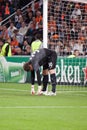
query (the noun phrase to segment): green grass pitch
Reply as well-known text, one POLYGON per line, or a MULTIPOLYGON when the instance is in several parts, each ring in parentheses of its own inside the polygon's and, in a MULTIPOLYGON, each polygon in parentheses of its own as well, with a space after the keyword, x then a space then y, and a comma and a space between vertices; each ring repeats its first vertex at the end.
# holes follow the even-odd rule
POLYGON ((34 95, 33 97, 30 93, 30 84, 26 84, 8 83, 0 83, 0 130, 87 130, 87 87, 80 87, 80 88, 73 90, 75 89, 69 90, 65 88, 61 90, 59 86, 57 86, 57 96, 40 96, 34 95))

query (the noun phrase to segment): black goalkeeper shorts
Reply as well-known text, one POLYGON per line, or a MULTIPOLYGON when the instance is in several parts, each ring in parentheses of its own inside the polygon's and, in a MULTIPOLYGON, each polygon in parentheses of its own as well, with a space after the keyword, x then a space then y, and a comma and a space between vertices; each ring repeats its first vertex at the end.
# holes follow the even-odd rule
POLYGON ((48 69, 48 70, 55 69, 56 65, 57 56, 56 52, 52 52, 52 53, 47 59, 44 65, 43 66, 43 70, 48 69))

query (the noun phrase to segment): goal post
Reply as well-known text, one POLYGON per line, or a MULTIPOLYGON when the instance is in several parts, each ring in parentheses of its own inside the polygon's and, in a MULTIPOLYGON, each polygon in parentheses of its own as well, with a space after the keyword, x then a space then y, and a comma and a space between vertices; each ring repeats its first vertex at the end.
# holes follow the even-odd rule
POLYGON ((46 48, 47 48, 48 40, 48 0, 43 0, 43 47, 46 48))

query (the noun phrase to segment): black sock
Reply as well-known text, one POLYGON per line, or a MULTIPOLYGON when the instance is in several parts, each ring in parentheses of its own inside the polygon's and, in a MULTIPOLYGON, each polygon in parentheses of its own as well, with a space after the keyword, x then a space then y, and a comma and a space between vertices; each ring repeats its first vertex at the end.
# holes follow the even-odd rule
POLYGON ((55 92, 56 90, 56 75, 54 74, 52 74, 50 75, 52 87, 52 92, 55 92))
POLYGON ((35 72, 33 71, 31 71, 31 84, 34 85, 35 81, 35 72))
POLYGON ((43 75, 43 86, 42 91, 46 91, 48 82, 48 75, 43 75))

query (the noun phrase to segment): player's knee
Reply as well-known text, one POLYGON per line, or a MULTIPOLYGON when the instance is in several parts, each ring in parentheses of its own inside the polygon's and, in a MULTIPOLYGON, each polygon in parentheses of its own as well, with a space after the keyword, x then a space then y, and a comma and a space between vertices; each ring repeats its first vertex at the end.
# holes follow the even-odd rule
POLYGON ((44 69, 46 70, 43 70, 43 75, 48 75, 48 69, 44 69))
POLYGON ((55 69, 53 69, 49 70, 50 75, 51 74, 54 74, 55 73, 55 69))

